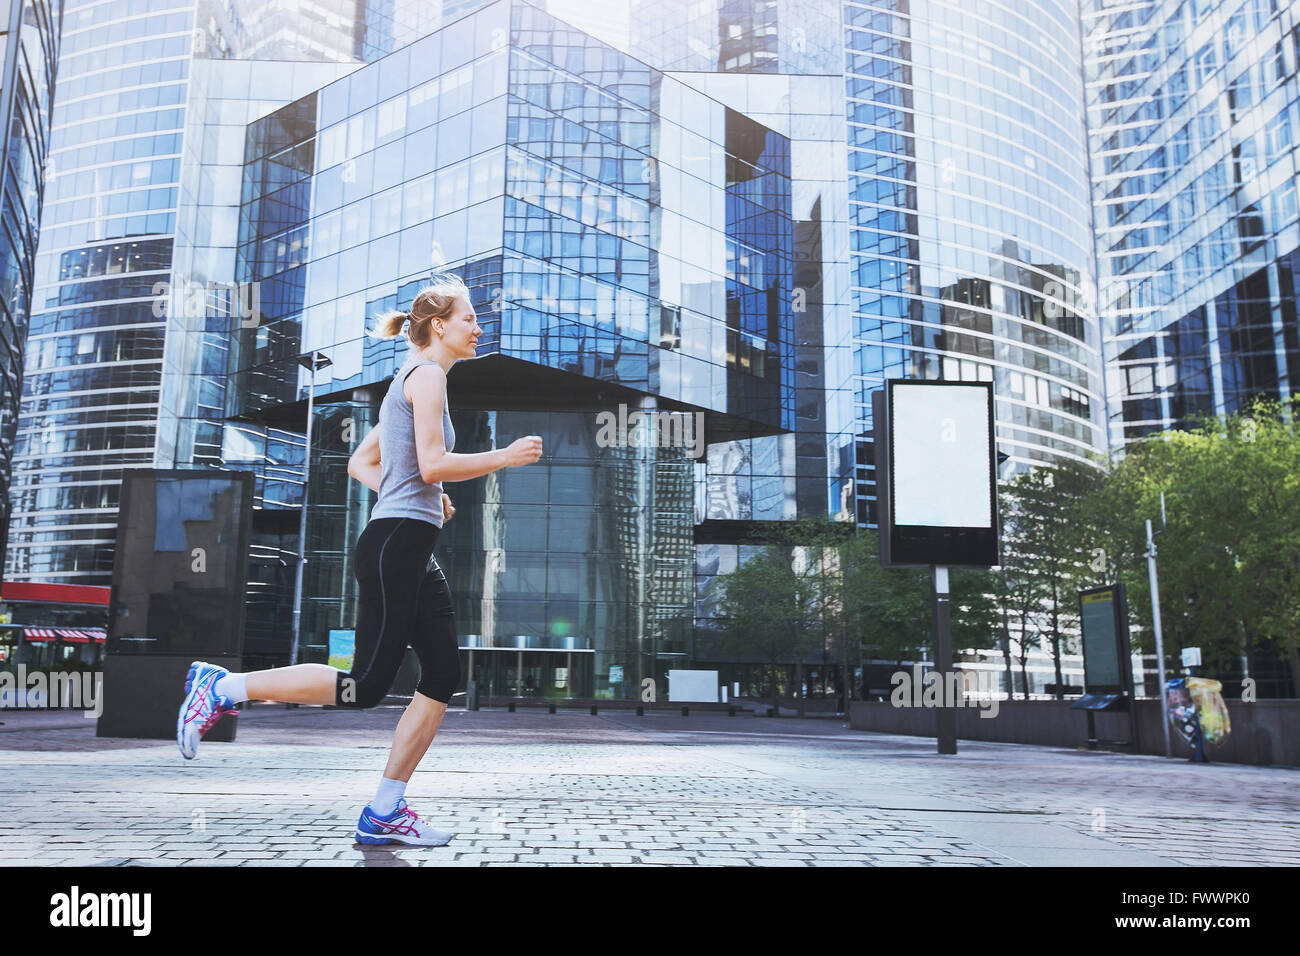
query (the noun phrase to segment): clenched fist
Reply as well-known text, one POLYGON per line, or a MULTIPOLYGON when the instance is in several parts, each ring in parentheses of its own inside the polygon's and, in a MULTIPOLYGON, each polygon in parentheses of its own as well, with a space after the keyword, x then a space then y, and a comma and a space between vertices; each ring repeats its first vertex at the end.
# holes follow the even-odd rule
POLYGON ((514 441, 506 450, 506 463, 508 467, 522 466, 536 462, 542 454, 542 439, 538 436, 525 436, 514 441))
POLYGON ((456 510, 453 506, 449 497, 446 493, 442 493, 441 498, 444 522, 451 519, 456 510))

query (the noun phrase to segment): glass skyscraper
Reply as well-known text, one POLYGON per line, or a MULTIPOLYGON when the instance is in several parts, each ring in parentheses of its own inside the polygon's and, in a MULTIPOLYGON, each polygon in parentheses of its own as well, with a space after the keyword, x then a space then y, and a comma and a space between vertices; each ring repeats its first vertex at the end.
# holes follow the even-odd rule
POLYGON ((0 173, 0 215, 4 221, 3 239, 0 243, 0 554, 6 548, 11 512, 8 497, 12 465, 15 458, 24 372, 24 351, 33 299, 35 261, 42 206, 49 175, 50 130, 63 5, 62 0, 19 0, 0 5, 0 49, 3 53, 3 66, 0 70, 0 128, 7 131, 0 173))
MULTIPOLYGON (((699 413, 709 442, 789 432, 795 424, 793 343, 794 243, 789 138, 525 3, 499 0, 249 126, 235 278, 261 290, 256 323, 234 322, 225 417, 258 424, 298 419, 311 377, 297 358, 320 351, 333 363, 316 374, 303 659, 325 660, 327 630, 351 625, 351 550, 372 500, 345 477, 345 455, 363 438, 388 379, 405 358, 405 345, 367 339, 364 326, 379 311, 408 305, 432 269, 451 268, 467 279, 485 332, 477 359, 456 366, 449 384, 458 451, 475 452, 532 432, 546 436, 548 456, 535 467, 499 473, 449 489, 459 508, 438 551, 452 583, 462 643, 487 691, 522 693, 530 686, 569 696, 632 696, 640 680, 689 655, 693 614, 694 460, 685 442, 651 445, 601 436, 601 415, 699 413)), ((239 468, 237 442, 223 459, 239 468)))
POLYGON ((1114 9, 1090 0, 1084 3, 1086 69, 1100 295, 1111 401, 1110 432, 1114 447, 1152 432, 1185 426, 1198 416, 1235 413, 1255 396, 1286 397, 1300 384, 1300 328, 1297 324, 1297 291, 1300 286, 1300 225, 1297 221, 1298 137, 1300 133, 1300 4, 1283 0, 1152 0, 1114 9))
POLYGON ((41 221, 41 236, 13 479, 7 577, 50 583, 109 585, 122 469, 152 465, 165 323, 154 311, 155 284, 169 280, 175 216, 194 3, 175 0, 128 0, 122 4, 71 0, 64 14, 47 199, 41 221))
MULTIPOLYGON (((994 382, 996 445, 1011 458, 1004 473, 1069 459, 1085 461, 1105 446, 1101 342, 1094 304, 1095 275, 1078 9, 1073 2, 1047 0, 1033 5, 995 0, 974 4, 928 0, 849 0, 844 4, 849 184, 858 413, 865 436, 871 433, 870 394, 890 378, 994 382)), ((874 524, 874 471, 869 443, 864 441, 859 461, 864 493, 858 520, 874 524)))

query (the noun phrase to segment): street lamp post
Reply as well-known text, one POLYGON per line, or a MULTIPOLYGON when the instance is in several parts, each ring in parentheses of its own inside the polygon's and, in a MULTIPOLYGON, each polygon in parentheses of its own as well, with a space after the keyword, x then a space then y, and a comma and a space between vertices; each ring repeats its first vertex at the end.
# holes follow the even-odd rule
POLYGON ((1171 754, 1168 705, 1161 622, 1154 536, 1162 532, 1157 531, 1153 534, 1151 521, 1146 519, 1148 566, 1152 605, 1154 635, 1156 650, 1159 686, 1158 690, 1161 706, 1161 719, 1164 743, 1164 756, 1168 758, 1171 754))
POLYGON ((315 351, 297 357, 297 362, 310 372, 305 433, 304 474, 302 505, 300 520, 297 567, 296 566, 292 626, 292 639, 289 665, 297 665, 299 652, 303 572, 306 560, 305 553, 305 544, 310 466, 311 441, 314 405, 315 374, 320 369, 329 367, 333 362, 324 353, 315 351))
POLYGON ((1155 642, 1159 685, 1158 690, 1161 707, 1161 717, 1164 745, 1164 754, 1166 758, 1171 757, 1171 745, 1169 724, 1168 697, 1166 687, 1166 674, 1165 670, 1156 560, 1157 552, 1154 538, 1163 532, 1165 521, 1164 491, 1161 491, 1161 508, 1162 530, 1153 532, 1151 520, 1146 519, 1147 547, 1145 554, 1148 560, 1149 582, 1151 594, 1154 638, 1155 642))

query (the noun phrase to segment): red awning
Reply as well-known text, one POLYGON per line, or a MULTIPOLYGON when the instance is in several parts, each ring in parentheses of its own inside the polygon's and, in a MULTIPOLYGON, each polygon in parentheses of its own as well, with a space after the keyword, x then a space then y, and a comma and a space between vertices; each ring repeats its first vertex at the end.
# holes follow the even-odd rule
POLYGON ((106 631, 101 628, 62 628, 40 627, 24 627, 24 637, 28 643, 42 643, 53 642, 60 639, 67 643, 106 643, 106 631))

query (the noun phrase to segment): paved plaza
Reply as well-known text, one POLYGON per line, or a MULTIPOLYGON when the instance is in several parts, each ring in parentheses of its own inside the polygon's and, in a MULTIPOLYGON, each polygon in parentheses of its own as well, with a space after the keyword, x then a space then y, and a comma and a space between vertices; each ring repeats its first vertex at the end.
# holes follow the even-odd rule
POLYGON ((449 710, 437 739, 407 788, 412 808, 456 838, 442 848, 366 847, 351 842, 356 819, 380 778, 400 706, 356 712, 264 704, 244 709, 235 743, 204 742, 195 761, 183 761, 173 742, 95 738, 95 721, 75 712, 0 711, 0 865, 173 865, 191 862, 283 866, 477 866, 487 864, 828 866, 956 865, 1195 866, 1300 864, 1300 771, 1006 744, 960 742, 958 756, 937 756, 933 739, 854 732, 839 720, 632 712, 449 710))

